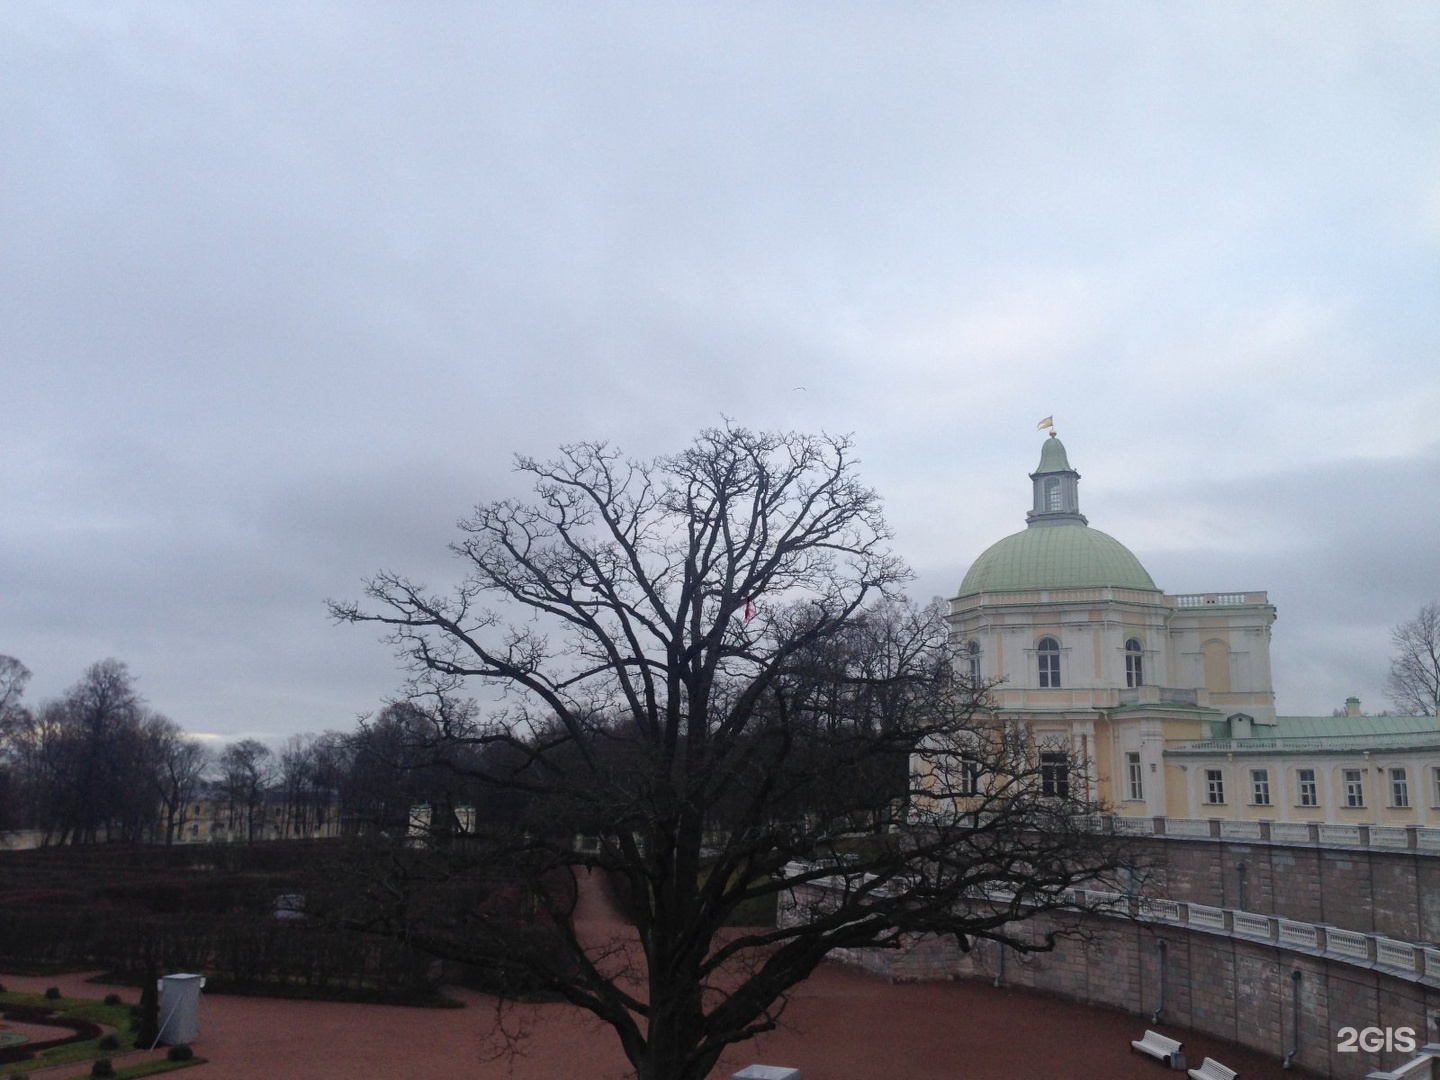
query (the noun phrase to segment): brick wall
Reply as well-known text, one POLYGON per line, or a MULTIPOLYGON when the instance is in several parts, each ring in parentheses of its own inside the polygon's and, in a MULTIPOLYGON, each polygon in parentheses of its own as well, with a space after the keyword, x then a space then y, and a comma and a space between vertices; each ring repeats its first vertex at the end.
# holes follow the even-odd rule
POLYGON ((1154 893, 1173 899, 1234 908, 1413 941, 1440 941, 1440 855, 1378 849, 1342 849, 1213 840, 1155 840, 1142 838, 1131 841, 1137 857, 1148 866, 1154 893), (1244 866, 1244 893, 1242 898, 1240 865, 1244 866))
MULTIPOLYGON (((846 950, 836 957, 895 980, 967 978, 1004 981, 1091 1004, 1117 1007, 1137 1014, 1137 1036, 1161 1003, 1161 942, 1165 947, 1163 1024, 1199 1031, 1255 1049, 1280 1061, 1296 1044, 1293 1028, 1293 996, 1298 986, 1301 1018, 1296 1066, 1313 1074, 1335 1080, 1359 1080, 1373 1069, 1398 1067, 1412 1055, 1401 1053, 1339 1053, 1335 1047, 1340 1027, 1411 1027, 1419 1045, 1437 1037, 1427 1018, 1440 1014, 1440 990, 1376 971, 1225 934, 1096 917, 1086 922, 1087 938, 1062 940, 1054 952, 1023 954, 984 941, 963 953, 952 939, 912 939, 900 950, 846 950)), ((1052 924, 1046 915, 1015 927, 1022 940, 1038 943, 1052 924)), ((1330 910, 1342 909, 1338 898, 1325 898, 1330 910)), ((1353 867, 1328 870, 1336 875, 1356 873, 1353 867)))

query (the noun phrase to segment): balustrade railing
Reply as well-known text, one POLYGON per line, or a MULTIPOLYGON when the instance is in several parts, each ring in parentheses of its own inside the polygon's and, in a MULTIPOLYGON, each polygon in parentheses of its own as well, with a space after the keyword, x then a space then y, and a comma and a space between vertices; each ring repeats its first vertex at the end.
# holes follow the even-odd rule
POLYGON ((1320 951, 1320 929, 1313 924, 1282 918, 1278 920, 1278 940, 1281 944, 1308 950, 1320 951))
MULTIPOLYGON (((1171 925, 1203 933, 1228 935, 1325 957, 1333 961, 1381 969, 1392 976, 1432 984, 1440 981, 1440 947, 1271 915, 1155 897, 1137 897, 1118 892, 1081 888, 1065 890, 1065 900, 1079 909, 1097 914, 1125 918, 1132 912, 1141 921, 1171 925)), ((796 886, 800 889, 835 890, 844 888, 842 875, 830 875, 796 886)), ((1014 899, 1012 894, 993 890, 983 893, 991 901, 1014 899)), ((786 869, 813 871, 817 866, 795 863, 786 869)))
POLYGON ((1185 905, 1188 910, 1188 923, 1193 926, 1202 926, 1221 930, 1226 929, 1226 909, 1194 903, 1190 903, 1185 905))
POLYGON ((1327 844, 1339 846, 1359 846, 1361 842, 1361 835, 1360 826, 1356 825, 1332 824, 1320 824, 1319 829, 1319 841, 1323 844, 1327 844))
POLYGON ((1376 962, 1381 965, 1412 973, 1416 971, 1420 952, 1415 945, 1387 938, 1376 938, 1376 962))
POLYGON ((1371 938, 1367 934, 1330 927, 1325 927, 1326 951, 1335 955, 1361 961, 1368 961, 1374 958, 1371 953, 1371 938))
POLYGON ((1440 854, 1440 827, 1420 826, 1287 822, 1214 818, 1132 817, 1113 815, 1101 825, 1116 835, 1186 839, 1212 839, 1292 845, 1296 844, 1401 851, 1415 851, 1426 854, 1440 854))
POLYGON ((1311 842, 1310 828, 1307 824, 1278 822, 1270 824, 1270 838, 1272 842, 1283 843, 1307 843, 1311 842))
POLYGON ((1269 940, 1272 938, 1272 921, 1270 917, 1247 912, 1235 911, 1232 917, 1232 924, 1234 932, 1238 935, 1269 940))

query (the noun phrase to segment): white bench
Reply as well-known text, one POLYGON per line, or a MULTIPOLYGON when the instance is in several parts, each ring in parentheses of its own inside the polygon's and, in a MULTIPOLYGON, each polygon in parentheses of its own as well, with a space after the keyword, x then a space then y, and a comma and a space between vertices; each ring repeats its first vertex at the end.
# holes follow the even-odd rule
POLYGON ((1237 1080, 1237 1073, 1212 1059, 1207 1057, 1203 1062, 1200 1068, 1188 1070, 1188 1075, 1194 1080, 1237 1080))
POLYGON ((1142 1040, 1131 1040, 1132 1049, 1156 1058, 1168 1067, 1183 1068, 1182 1045, 1180 1041, 1165 1036, 1155 1031, 1147 1029, 1142 1040))

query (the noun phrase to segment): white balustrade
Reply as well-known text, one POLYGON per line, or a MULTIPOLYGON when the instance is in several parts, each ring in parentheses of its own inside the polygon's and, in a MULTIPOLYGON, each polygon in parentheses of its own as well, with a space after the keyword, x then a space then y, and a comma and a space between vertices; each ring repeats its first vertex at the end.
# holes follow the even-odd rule
POLYGON ((1429 947, 1419 947, 1423 960, 1424 973, 1427 977, 1440 979, 1440 949, 1429 947))
POLYGON ((1317 927, 1313 924, 1281 918, 1278 922, 1278 939, 1281 944, 1311 950, 1319 950, 1319 937, 1317 927))
POLYGON ((1234 932, 1238 935, 1256 938, 1269 939, 1271 935, 1271 919, 1266 916, 1240 911, 1235 911, 1232 916, 1234 932))
POLYGON ((1398 848, 1408 848, 1409 844, 1407 830, 1404 826, 1391 826, 1371 825, 1369 831, 1369 841, 1371 847, 1398 848))
POLYGON ((1261 839, 1262 835, 1261 827, 1258 822, 1244 821, 1236 821, 1222 820, 1220 827, 1220 834, 1222 838, 1248 839, 1261 839))
POLYGON ((1174 837, 1200 837, 1209 838, 1211 834, 1210 822, 1205 819, 1167 818, 1165 825, 1166 835, 1174 837))
POLYGON ((1331 844, 1343 846, 1360 846, 1360 827, 1356 825, 1323 824, 1319 826, 1320 842, 1324 844, 1331 844))
POLYGON ((1191 925, 1207 927, 1222 930, 1226 928, 1225 909, 1196 903, 1188 903, 1188 921, 1191 925))
POLYGON ((1152 818, 1130 818, 1117 816, 1112 819, 1112 827, 1115 834, 1128 835, 1143 835, 1148 836, 1154 834, 1154 823, 1152 818))
POLYGON ((1414 972, 1416 968, 1417 947, 1409 943, 1388 938, 1382 936, 1375 941, 1377 963, 1408 972, 1414 972))
POLYGON ((1304 823, 1286 822, 1275 822, 1270 825, 1270 838, 1272 842, 1289 843, 1310 843, 1310 830, 1308 825, 1304 823))
POLYGON ((1180 903, 1172 900, 1152 898, 1146 898, 1139 901, 1139 913, 1143 917, 1170 922, 1179 922, 1181 917, 1180 903))
POLYGON ((1358 932, 1326 927, 1326 951, 1340 956, 1364 961, 1370 958, 1369 940, 1367 935, 1358 932))

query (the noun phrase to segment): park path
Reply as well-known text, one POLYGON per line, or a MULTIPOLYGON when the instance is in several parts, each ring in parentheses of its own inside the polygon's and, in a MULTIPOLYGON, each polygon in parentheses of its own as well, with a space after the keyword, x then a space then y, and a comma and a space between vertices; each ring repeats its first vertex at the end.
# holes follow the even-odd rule
MULTIPOLYGON (((1061 1080, 1156 1080, 1173 1074, 1128 1048, 1149 1024, 1142 1018, 1014 989, 996 989, 985 983, 889 983, 835 964, 826 964, 795 992, 782 1028, 728 1053, 711 1076, 719 1080, 754 1062, 799 1067, 805 1080, 1014 1080, 1016 1076, 1061 1080)), ((210 1063, 180 1074, 187 1080, 621 1080, 628 1072, 613 1035, 573 1007, 557 1004, 518 1008, 506 1023, 529 1028, 513 1060, 496 1054, 494 1001, 467 991, 454 992, 468 1007, 457 1011, 204 995, 195 1050, 210 1063)), ((1282 1070, 1275 1058, 1161 1026, 1162 1031, 1183 1038, 1193 1063, 1210 1054, 1236 1069, 1248 1080, 1295 1080, 1300 1074, 1282 1070)), ((138 1001, 138 989, 87 984, 83 975, 33 977, 0 975, 7 988, 37 992, 56 984, 69 996, 100 997, 114 989, 128 1002, 138 1001)), ((600 906, 579 912, 602 926, 611 916, 600 906)))

